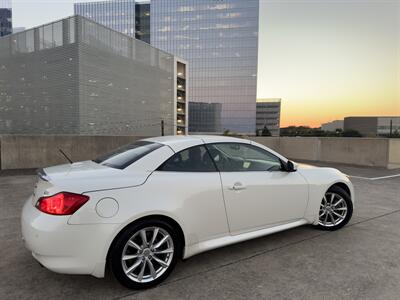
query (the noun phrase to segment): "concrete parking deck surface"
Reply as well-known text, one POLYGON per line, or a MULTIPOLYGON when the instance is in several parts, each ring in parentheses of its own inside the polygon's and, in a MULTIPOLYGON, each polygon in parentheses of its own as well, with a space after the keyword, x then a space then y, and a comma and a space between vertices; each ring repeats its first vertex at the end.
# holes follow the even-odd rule
POLYGON ((374 180, 366 179, 399 174, 400 170, 389 172, 383 169, 359 168, 339 166, 346 174, 357 176, 352 179, 356 193, 356 203, 354 215, 349 225, 336 232, 322 232, 308 226, 298 228, 201 254, 178 264, 174 272, 165 283, 153 289, 144 291, 131 291, 121 286, 110 276, 100 280, 90 276, 74 276, 55 274, 39 266, 24 247, 20 237, 20 228, 19 221, 21 208, 25 199, 32 191, 34 176, 28 175, 0 176, 0 299, 47 299, 51 298, 96 299, 228 299, 323 299, 400 299, 400 176, 374 180))

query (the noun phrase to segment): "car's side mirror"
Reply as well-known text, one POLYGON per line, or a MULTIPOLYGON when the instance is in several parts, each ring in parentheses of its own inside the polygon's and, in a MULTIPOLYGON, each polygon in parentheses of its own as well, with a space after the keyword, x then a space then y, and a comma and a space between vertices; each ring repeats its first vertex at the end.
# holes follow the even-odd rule
POLYGON ((284 171, 289 172, 296 172, 297 170, 297 165, 293 162, 289 160, 287 162, 283 162, 284 171))

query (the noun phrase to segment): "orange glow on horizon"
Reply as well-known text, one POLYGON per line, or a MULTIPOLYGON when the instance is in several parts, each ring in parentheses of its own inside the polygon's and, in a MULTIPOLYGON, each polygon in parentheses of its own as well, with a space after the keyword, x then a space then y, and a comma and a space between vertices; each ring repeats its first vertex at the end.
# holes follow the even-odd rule
POLYGON ((281 120, 281 127, 296 126, 320 127, 324 123, 330 122, 336 120, 342 120, 346 117, 353 116, 400 116, 400 101, 396 108, 396 102, 383 107, 378 107, 380 102, 375 102, 376 105, 360 105, 360 101, 349 101, 348 105, 341 107, 330 105, 330 101, 324 105, 319 105, 320 102, 315 101, 315 107, 312 105, 307 105, 307 101, 302 105, 298 105, 290 103, 285 103, 285 99, 282 99, 281 120))
POLYGON ((400 116, 400 21, 399 17, 400 1, 389 2, 359 1, 321 1, 317 4, 313 1, 300 1, 295 5, 286 1, 260 1, 260 18, 258 84, 257 98, 281 98, 281 127, 293 126, 302 126, 318 127, 324 123, 350 116, 400 116))

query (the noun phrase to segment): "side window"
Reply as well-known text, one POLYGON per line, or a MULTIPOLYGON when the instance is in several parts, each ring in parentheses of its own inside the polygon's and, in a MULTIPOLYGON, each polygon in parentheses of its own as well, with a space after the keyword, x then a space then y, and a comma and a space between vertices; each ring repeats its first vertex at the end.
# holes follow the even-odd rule
POLYGON ((237 143, 218 143, 207 145, 207 147, 220 172, 232 172, 255 171, 281 171, 281 162, 279 158, 265 150, 253 145, 237 143))
POLYGON ((215 166, 208 153, 206 148, 203 146, 196 146, 184 150, 174 155, 161 165, 158 169, 160 171, 188 172, 215 172, 216 170, 215 166))

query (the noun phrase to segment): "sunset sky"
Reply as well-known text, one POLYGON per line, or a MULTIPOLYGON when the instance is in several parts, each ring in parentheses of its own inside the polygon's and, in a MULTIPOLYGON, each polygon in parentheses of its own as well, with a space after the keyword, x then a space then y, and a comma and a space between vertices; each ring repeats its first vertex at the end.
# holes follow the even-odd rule
MULTIPOLYGON (((400 115, 400 0, 260 0, 260 33, 258 83, 258 98, 282 98, 282 117, 281 126, 296 125, 318 126, 322 123, 352 115, 400 115)), ((73 14, 73 0, 13 0, 14 26, 32 27, 68 16, 73 14)))
POLYGON ((322 123, 352 115, 400 115, 400 0, 386 1, 344 0, 277 0, 275 1, 261 1, 258 92, 258 98, 282 98, 282 117, 281 126, 296 125, 318 126, 322 123))

